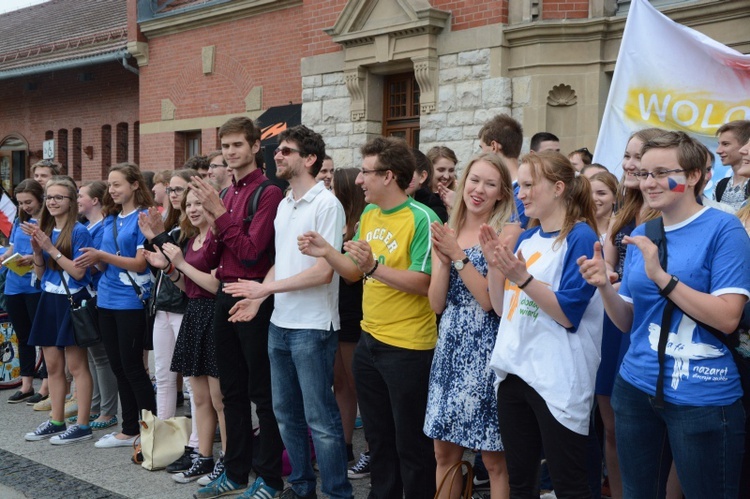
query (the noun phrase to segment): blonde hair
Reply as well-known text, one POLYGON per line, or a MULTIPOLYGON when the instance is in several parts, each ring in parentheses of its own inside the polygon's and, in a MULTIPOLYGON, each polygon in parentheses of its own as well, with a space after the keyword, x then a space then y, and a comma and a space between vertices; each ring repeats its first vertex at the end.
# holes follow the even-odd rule
POLYGON ((456 193, 449 220, 449 227, 459 233, 466 220, 466 205, 463 198, 463 194, 467 180, 473 166, 478 162, 483 161, 493 166, 500 173, 500 183, 498 187, 501 197, 496 201, 487 223, 491 227, 498 232, 515 217, 516 209, 511 176, 507 167, 502 159, 494 153, 483 153, 472 158, 464 169, 458 183, 456 193))

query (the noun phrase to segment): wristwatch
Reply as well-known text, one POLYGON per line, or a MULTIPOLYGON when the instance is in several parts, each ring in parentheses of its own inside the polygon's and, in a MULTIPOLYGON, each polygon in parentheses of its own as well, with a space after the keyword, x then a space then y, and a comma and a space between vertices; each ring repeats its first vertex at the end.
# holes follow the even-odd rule
POLYGON ((452 262, 454 267, 457 271, 461 271, 470 260, 469 257, 466 257, 460 260, 456 260, 452 262))
POLYGON ((56 257, 55 255, 55 259, 56 261, 60 259, 60 257, 61 259, 63 255, 60 251, 56 257))

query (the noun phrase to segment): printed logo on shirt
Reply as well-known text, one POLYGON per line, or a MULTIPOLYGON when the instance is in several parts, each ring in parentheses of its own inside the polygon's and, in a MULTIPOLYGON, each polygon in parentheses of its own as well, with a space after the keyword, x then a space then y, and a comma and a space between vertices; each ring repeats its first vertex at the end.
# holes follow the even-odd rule
MULTIPOLYGON (((512 320, 513 317, 517 309, 521 306, 518 314, 536 319, 538 316, 539 306, 527 296, 522 300, 519 301, 521 290, 516 283, 512 283, 510 280, 506 279, 505 286, 505 292, 511 291, 513 294, 511 298, 509 310, 507 316, 508 320, 512 320)), ((530 267, 543 256, 541 252, 534 252, 526 261, 527 270, 530 267)), ((539 281, 546 285, 550 284, 539 281)))
MULTIPOLYGON (((671 387, 677 390, 681 380, 690 377, 704 381, 727 381, 728 367, 693 366, 691 376, 690 360, 701 360, 721 357, 724 353, 721 349, 709 344, 692 342, 693 334, 697 324, 684 314, 679 324, 677 333, 669 332, 665 354, 674 358, 674 365, 672 375, 671 387)), ((659 324, 649 323, 649 342, 652 349, 658 352, 658 345, 661 328, 659 324)))
POLYGON ((382 227, 380 228, 376 228, 366 233, 365 237, 365 241, 369 243, 372 241, 382 241, 382 242, 388 250, 390 254, 398 249, 398 242, 394 238, 394 234, 387 229, 382 227))

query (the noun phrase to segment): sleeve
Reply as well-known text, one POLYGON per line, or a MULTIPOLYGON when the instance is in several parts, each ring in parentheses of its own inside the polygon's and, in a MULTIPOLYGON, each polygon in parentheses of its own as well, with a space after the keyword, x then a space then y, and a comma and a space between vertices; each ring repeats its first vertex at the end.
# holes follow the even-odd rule
MULTIPOLYGON (((623 266, 623 273, 620 286, 618 293, 625 301, 632 304, 633 302, 633 297, 629 285, 631 271, 633 268, 635 256, 635 251, 641 251, 634 245, 632 244, 627 246, 625 260, 623 266)), ((645 224, 642 224, 633 229, 630 236, 645 235, 645 224)))
POLYGON ((103 231, 103 222, 102 220, 102 225, 96 230, 91 234, 92 240, 92 244, 94 248, 100 249, 103 237, 104 232, 103 231))
POLYGON ((93 247, 93 240, 88 230, 84 226, 80 224, 76 224, 74 227, 73 240, 73 259, 74 259, 82 255, 81 249, 85 247, 93 247))
MULTIPOLYGON (((274 241, 274 221, 278 207, 283 197, 281 190, 276 185, 270 185, 262 194, 259 201, 257 210, 248 228, 244 230, 245 223, 239 224, 233 223, 228 212, 216 219, 216 226, 222 242, 240 261, 255 262, 263 255, 274 241)), ((247 201, 251 203, 252 193, 247 201)))
POLYGON ((595 292, 595 288, 587 283, 581 275, 576 261, 579 257, 584 255, 590 259, 593 255, 593 248, 598 239, 592 229, 587 231, 588 225, 578 223, 566 238, 567 246, 566 253, 563 259, 563 270, 558 290, 555 292, 559 305, 573 326, 567 330, 572 333, 576 331, 591 298, 595 292))
POLYGON ((335 248, 341 248, 343 243, 343 231, 345 224, 345 216, 342 205, 336 198, 333 198, 326 208, 318 212, 316 218, 316 227, 322 237, 335 248))
POLYGON ((20 230, 19 220, 20 219, 16 218, 13 223, 9 239, 9 245, 11 246, 15 246, 15 240, 18 230, 20 230))
POLYGON ((714 239, 715 243, 711 254, 706 256, 710 259, 711 277, 710 290, 711 294, 716 296, 724 294, 740 294, 750 297, 750 240, 740 221, 736 217, 731 216, 716 235, 714 239))
MULTIPOLYGON (((136 242, 136 251, 144 248, 146 243, 146 238, 140 229, 137 222, 137 217, 135 220, 136 242)), ((147 213, 147 211, 143 209, 142 213, 147 213)))
POLYGON ((207 236, 207 243, 204 245, 202 255, 205 259, 210 269, 216 269, 219 265, 221 254, 223 247, 218 238, 214 236, 213 232, 209 230, 207 236))
POLYGON ((414 212, 415 218, 415 232, 410 247, 410 259, 411 263, 408 270, 420 272, 431 275, 431 250, 430 225, 433 221, 440 221, 432 210, 426 209, 423 215, 419 212, 414 212))

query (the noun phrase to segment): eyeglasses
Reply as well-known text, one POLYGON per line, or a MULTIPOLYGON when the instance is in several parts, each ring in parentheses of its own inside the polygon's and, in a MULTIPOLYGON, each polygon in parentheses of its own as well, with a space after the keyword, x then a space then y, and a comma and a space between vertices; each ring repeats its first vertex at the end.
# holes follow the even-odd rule
POLYGON ((656 180, 661 180, 667 178, 671 174, 686 171, 683 169, 675 169, 673 170, 657 170, 653 172, 642 171, 629 173, 629 175, 634 176, 642 180, 647 180, 649 176, 650 176, 656 180))
POLYGON ((274 151, 274 155, 281 153, 282 156, 289 156, 292 152, 296 152, 300 154, 301 155, 303 154, 300 150, 291 148, 286 146, 284 147, 276 148, 274 151))
POLYGON ((361 170, 360 168, 360 173, 364 176, 365 176, 372 173, 390 171, 387 169, 375 169, 369 170, 362 168, 361 170))
POLYGON ((44 200, 47 201, 56 201, 54 202, 59 203, 61 202, 65 199, 71 200, 74 198, 67 196, 59 195, 55 195, 53 196, 44 196, 44 200))
POLYGON ((181 194, 185 192, 186 188, 184 187, 167 187, 165 190, 168 195, 170 195, 173 193, 177 194, 181 194))
POLYGON ((220 164, 209 164, 209 169, 213 169, 218 168, 225 167, 227 166, 222 163, 220 164))
POLYGON ((583 147, 574 151, 574 153, 582 153, 591 154, 589 150, 585 147, 583 147))

